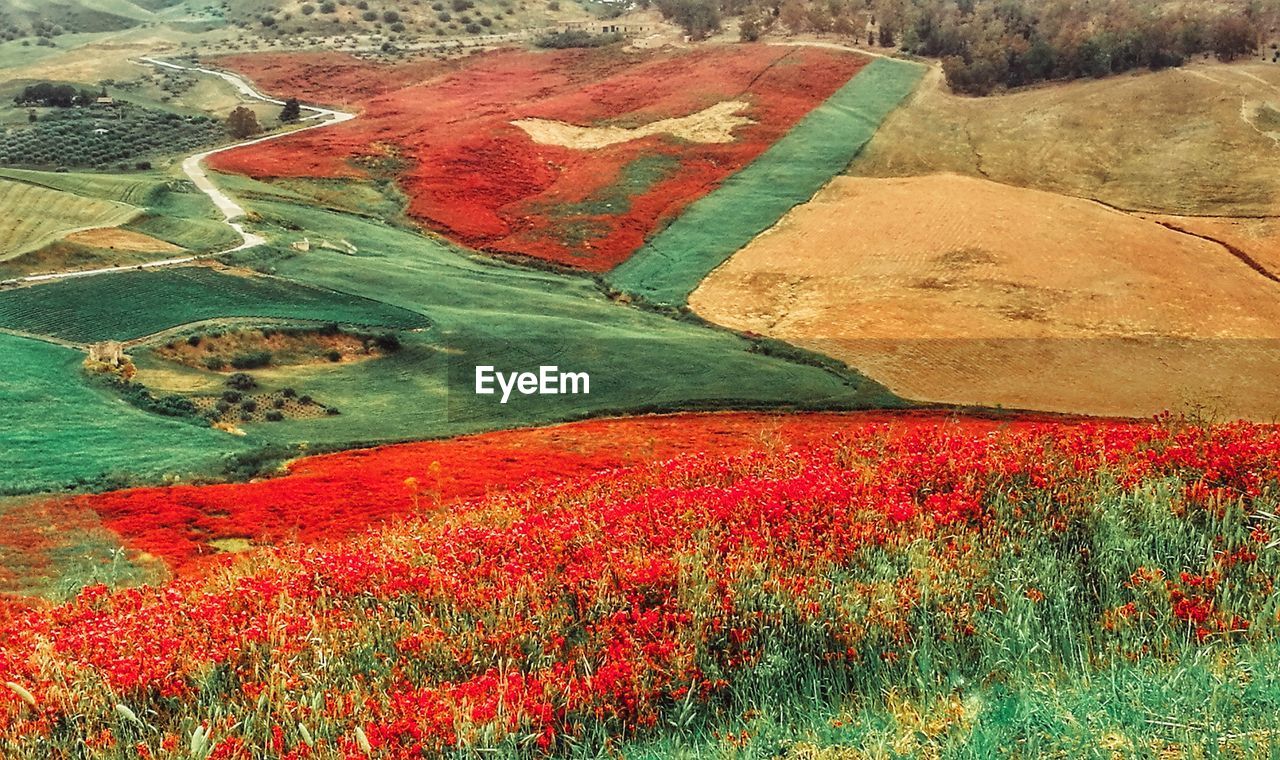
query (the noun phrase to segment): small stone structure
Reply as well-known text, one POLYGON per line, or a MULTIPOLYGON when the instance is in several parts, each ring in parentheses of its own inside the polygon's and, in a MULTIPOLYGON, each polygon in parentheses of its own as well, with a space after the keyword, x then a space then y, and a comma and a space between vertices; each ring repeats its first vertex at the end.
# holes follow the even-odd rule
POLYGON ((129 358, 124 352, 124 344, 118 341, 103 341, 89 345, 89 362, 96 362, 116 367, 122 366, 129 358))

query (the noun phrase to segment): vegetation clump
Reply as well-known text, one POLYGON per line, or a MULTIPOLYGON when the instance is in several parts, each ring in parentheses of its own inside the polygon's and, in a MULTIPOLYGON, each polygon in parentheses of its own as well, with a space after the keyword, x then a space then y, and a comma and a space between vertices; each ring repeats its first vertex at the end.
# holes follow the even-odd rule
POLYGON ((618 33, 594 33, 578 29, 568 29, 548 33, 535 38, 535 45, 542 48, 555 49, 580 48, 593 48, 602 47, 620 42, 623 37, 618 33))
POLYGON ((143 157, 189 152, 222 141, 224 132, 217 121, 207 116, 186 116, 120 102, 109 108, 57 108, 26 125, 0 131, 0 164, 42 167, 80 167, 103 168, 112 164, 136 162, 143 157))

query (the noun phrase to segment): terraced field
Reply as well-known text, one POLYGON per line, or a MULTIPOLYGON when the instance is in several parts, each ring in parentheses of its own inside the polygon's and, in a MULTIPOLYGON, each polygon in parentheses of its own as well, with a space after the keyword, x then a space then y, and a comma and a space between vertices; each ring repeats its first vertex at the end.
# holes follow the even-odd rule
POLYGON ((309 320, 395 328, 424 328, 428 323, 421 315, 361 297, 272 278, 226 274, 203 266, 150 271, 128 271, 104 277, 72 279, 0 292, 0 327, 82 343, 135 339, 180 325, 221 317, 246 317, 309 320))
POLYGON ((0 260, 10 259, 36 249, 59 238, 72 231, 89 228, 114 226, 128 221, 141 213, 138 208, 114 201, 88 198, 26 183, 0 179, 0 260))

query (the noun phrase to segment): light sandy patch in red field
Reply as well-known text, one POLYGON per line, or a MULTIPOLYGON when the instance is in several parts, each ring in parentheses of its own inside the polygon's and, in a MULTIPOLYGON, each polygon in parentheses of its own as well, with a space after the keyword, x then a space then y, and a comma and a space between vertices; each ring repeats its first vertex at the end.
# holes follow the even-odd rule
POLYGON ((219 154, 210 160, 215 169, 258 177, 354 177, 381 173, 394 175, 410 200, 407 213, 426 227, 475 249, 532 257, 591 271, 606 271, 627 258, 656 230, 761 153, 856 74, 867 59, 849 52, 765 45, 710 45, 693 49, 630 51, 620 47, 546 52, 507 50, 478 54, 463 59, 392 66, 332 56, 235 56, 218 62, 248 76, 269 93, 346 105, 361 112, 353 121, 219 154), (536 140, 514 122, 559 132, 561 139, 536 140), (735 103, 746 104, 729 115, 721 112, 735 103))

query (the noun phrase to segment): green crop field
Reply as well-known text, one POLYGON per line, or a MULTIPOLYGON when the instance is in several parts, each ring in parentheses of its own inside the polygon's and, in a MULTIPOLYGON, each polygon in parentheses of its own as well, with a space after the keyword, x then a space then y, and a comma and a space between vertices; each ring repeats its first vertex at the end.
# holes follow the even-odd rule
POLYGON ((60 237, 70 231, 90 227, 110 227, 128 221, 140 212, 137 208, 113 201, 88 198, 31 184, 0 179, 0 260, 8 259, 37 248, 60 237))
POLYGON ((383 327, 426 327, 427 321, 417 314, 360 297, 266 277, 243 277, 220 273, 202 266, 161 270, 127 271, 107 276, 68 280, 0 292, 0 327, 77 342, 136 339, 178 325, 220 317, 252 317, 327 321, 383 327))
MULTIPOLYGON (((330 447, 434 437, 604 415, 656 410, 735 408, 856 408, 902 406, 901 400, 856 373, 809 363, 723 330, 612 302, 592 279, 524 268, 466 253, 442 241, 350 215, 271 200, 271 186, 229 177, 220 179, 257 214, 278 245, 235 254, 235 262, 273 271, 276 277, 247 279, 200 268, 121 273, 0 292, 0 326, 80 341, 138 337, 198 320, 240 316, 274 319, 308 319, 403 327, 430 325, 429 331, 401 331, 402 350, 372 361, 255 370, 265 391, 289 386, 341 411, 337 416, 245 425, 245 438, 200 438, 213 464, 232 452, 278 444, 330 447), (546 363, 591 374, 590 394, 573 397, 515 397, 507 404, 473 393, 474 366, 489 363, 504 371, 535 370, 546 363), (288 240, 305 236, 313 242, 344 241, 357 249, 355 256, 316 245, 304 254, 288 248, 288 240)), ((77 454, 46 452, 48 476, 34 475, 13 489, 42 490, 73 482, 88 482, 113 469, 90 447, 77 454)), ((139 448, 161 447, 173 421, 129 409, 120 438, 139 448), (149 434, 145 421, 154 420, 157 438, 149 434)), ((38 418, 47 405, 52 420, 65 400, 20 393, 20 386, 0 387, 0 406, 21 398, 23 414, 38 418)), ((49 387, 83 382, 68 371, 68 377, 45 379, 49 387)), ((183 374, 200 373, 216 388, 226 376, 183 368, 183 374)), ((140 347, 133 350, 148 367, 157 362, 140 347)), ((153 478, 156 471, 139 468, 139 479, 153 478)), ((221 471, 211 463, 208 476, 221 471)))
POLYGON ((0 334, 0 349, 5 357, 5 371, 0 374, 0 474, 0 494, 56 490, 64 487, 94 486, 139 480, 159 480, 162 476, 217 472, 227 455, 246 449, 248 445, 225 433, 140 411, 107 392, 90 386, 80 366, 84 357, 80 352, 38 341, 0 334))
MULTIPOLYGON (((0 186, 7 180, 53 191, 60 191, 94 201, 108 201, 138 207, 120 226, 177 245, 194 253, 216 252, 233 246, 240 241, 238 235, 226 225, 209 199, 187 180, 174 178, 157 171, 125 174, 101 174, 82 172, 52 172, 8 168, 0 170, 0 186)), ((0 246, 0 251, 7 251, 6 246, 0 246)))
POLYGON ((851 372, 840 372, 771 355, 759 345, 729 332, 613 303, 590 278, 526 269, 467 254, 441 241, 345 215, 266 200, 271 189, 246 179, 221 178, 240 197, 257 196, 249 205, 268 222, 312 240, 346 240, 362 252, 354 256, 318 248, 301 255, 283 251, 273 258, 252 250, 235 256, 242 263, 255 263, 282 276, 379 300, 424 314, 433 324, 431 332, 406 335, 402 352, 376 361, 311 370, 301 376, 267 374, 276 383, 293 386, 343 410, 338 418, 289 421, 251 432, 281 442, 389 441, 536 424, 603 414, 686 408, 856 408, 902 404, 883 388, 851 372), (572 398, 528 396, 504 404, 472 393, 475 365, 491 364, 505 371, 533 369, 545 364, 591 373, 591 395, 572 398))
POLYGON ((883 119, 914 89, 926 69, 920 64, 888 59, 876 59, 756 160, 695 204, 606 277, 612 286, 658 304, 681 305, 704 277, 758 234, 773 226, 790 208, 811 198, 821 186, 845 169, 875 133, 883 119))

